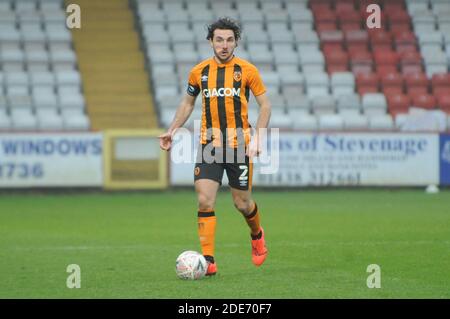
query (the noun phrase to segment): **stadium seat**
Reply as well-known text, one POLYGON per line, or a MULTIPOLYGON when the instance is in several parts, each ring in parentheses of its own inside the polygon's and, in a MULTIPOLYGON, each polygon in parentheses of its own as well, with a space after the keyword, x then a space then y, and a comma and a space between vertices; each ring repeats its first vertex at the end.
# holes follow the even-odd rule
POLYGON ((416 93, 428 93, 429 89, 429 82, 427 76, 423 73, 410 73, 412 74, 407 74, 405 75, 405 79, 407 91, 409 93, 415 92, 416 93))
POLYGON ((311 111, 311 101, 305 96, 297 96, 295 99, 293 96, 289 96, 285 98, 286 102, 286 106, 288 111, 296 110, 300 110, 305 113, 310 113, 311 111))
POLYGON ((400 113, 408 113, 409 108, 410 106, 411 100, 409 96, 404 94, 392 94, 386 96, 388 106, 388 110, 391 115, 395 117, 396 116, 400 113))
POLYGON ((15 108, 11 109, 11 126, 14 130, 19 131, 33 131, 37 129, 37 121, 34 115, 31 110, 32 109, 18 108, 15 108))
POLYGON ((338 50, 343 48, 344 39, 344 35, 342 31, 338 30, 334 30, 332 31, 323 31, 319 33, 319 38, 321 42, 322 48, 324 51, 328 49, 333 50, 338 50))
POLYGON ((410 31, 404 31, 402 32, 396 33, 396 35, 394 39, 395 48, 398 53, 413 51, 417 51, 417 40, 414 34, 410 31))
POLYGON ((60 92, 59 97, 59 103, 61 108, 72 108, 81 109, 85 108, 85 101, 83 95, 74 93, 70 94, 61 94, 60 92))
POLYGON ((349 31, 345 31, 345 43, 346 47, 349 51, 354 50, 367 51, 368 49, 369 38, 368 33, 366 30, 347 30, 349 31))
POLYGON ((431 82, 433 89, 437 87, 449 87, 450 89, 450 74, 448 73, 440 73, 436 74, 433 74, 431 81, 431 82))
POLYGON ((333 73, 331 76, 331 87, 333 96, 337 97, 341 95, 346 95, 353 94, 355 91, 355 79, 354 75, 350 72, 336 72, 338 73, 333 73))
POLYGON ((328 74, 324 73, 314 73, 306 77, 306 85, 308 98, 312 99, 317 96, 325 96, 329 95, 329 79, 328 74))
POLYGON ((39 109, 41 110, 37 110, 36 114, 37 122, 37 128, 42 131, 59 131, 63 130, 63 121, 61 117, 56 111, 57 110, 49 109, 39 109))
POLYGON ((312 73, 321 72, 325 71, 325 59, 323 53, 320 51, 308 50, 304 50, 306 51, 300 51, 299 53, 299 57, 303 73, 307 74, 312 73))
POLYGON ((2 112, 2 110, 0 110, 0 131, 7 131, 11 130, 12 126, 12 122, 8 114, 2 112))
POLYGON ((353 93, 353 94, 344 95, 340 95, 337 99, 337 112, 342 115, 349 114, 360 114, 361 112, 361 103, 360 98, 358 94, 353 93))
POLYGON ((369 121, 367 117, 363 115, 359 114, 341 114, 343 118, 344 124, 344 129, 349 131, 354 130, 361 130, 363 131, 368 129, 369 127, 369 121))
POLYGON ((413 51, 405 51, 400 53, 400 60, 401 58, 400 65, 402 74, 406 75, 409 74, 422 73, 423 71, 422 61, 422 57, 419 52, 413 51))
POLYGON ((321 130, 342 130, 344 127, 344 122, 343 117, 337 114, 323 114, 318 117, 318 122, 320 131, 321 130))
POLYGON ((425 94, 418 94, 413 96, 413 100, 412 102, 413 106, 430 110, 435 109, 437 104, 436 99, 433 95, 425 94))
POLYGON ((413 16, 414 16, 418 13, 422 12, 423 11, 428 11, 428 2, 430 1, 426 0, 428 1, 414 1, 408 2, 407 9, 409 13, 413 16))
POLYGON ((364 95, 366 93, 374 93, 379 92, 379 78, 377 74, 373 73, 361 73, 356 75, 356 82, 357 90, 360 95, 364 95))
POLYGON ((380 49, 392 50, 392 34, 382 29, 371 29, 369 32, 369 36, 370 44, 373 50, 375 50, 375 48, 380 49), (377 31, 372 31, 372 30, 376 30, 377 31))
POLYGON ((393 130, 394 128, 394 122, 392 117, 388 114, 379 114, 381 115, 376 115, 369 117, 369 128, 372 130, 393 130))
POLYGON ((390 7, 390 3, 388 1, 385 5, 384 11, 385 10, 386 11, 388 19, 389 27, 392 32, 404 31, 408 31, 411 30, 411 18, 407 12, 402 8, 400 7, 394 8, 390 7))
POLYGON ((443 94, 439 97, 438 101, 438 105, 440 109, 448 114, 450 114, 450 91, 445 94, 443 94))
POLYGON ((348 9, 340 10, 339 9, 339 5, 347 5, 344 3, 336 3, 336 9, 338 20, 339 25, 341 30, 345 32, 347 31, 360 30, 361 28, 362 19, 361 16, 358 11, 354 10, 351 10, 349 6, 348 9))
POLYGON ((353 51, 355 52, 350 52, 350 63, 352 72, 356 75, 360 73, 370 73, 373 71, 374 65, 374 61, 371 53, 366 51, 353 51))
POLYGON ((55 109, 59 106, 56 94, 51 90, 41 89, 38 88, 34 90, 32 94, 33 102, 35 108, 40 109, 51 108, 55 109))
POLYGON ((335 100, 333 96, 329 95, 324 95, 322 96, 317 96, 312 99, 311 104, 312 108, 312 112, 316 115, 329 114, 334 114, 336 110, 335 100))
POLYGON ((369 116, 374 115, 385 114, 387 109, 387 103, 384 94, 380 93, 366 93, 362 98, 362 107, 363 113, 369 116))
POLYGON ((381 87, 384 94, 386 95, 394 93, 398 93, 399 94, 403 93, 404 89, 404 81, 402 76, 398 73, 394 72, 384 74, 381 78, 381 87))
POLYGON ((293 127, 299 130, 305 130, 310 131, 317 130, 319 126, 317 118, 315 116, 306 114, 307 115, 302 115, 294 118, 294 122, 293 127))
POLYGON ((331 31, 336 30, 337 26, 337 17, 335 12, 330 10, 319 9, 315 9, 311 7, 314 17, 314 21, 317 32, 320 33, 323 31, 331 31))
POLYGON ((377 63, 377 67, 380 65, 392 65, 396 66, 397 65, 399 61, 399 57, 397 53, 393 51, 390 51, 382 49, 380 50, 374 50, 374 58, 376 65, 377 63))
POLYGON ((67 115, 63 115, 63 126, 65 130, 69 130, 82 131, 88 130, 90 127, 90 122, 88 118, 84 115, 80 114, 81 115, 73 115, 69 116, 67 115))

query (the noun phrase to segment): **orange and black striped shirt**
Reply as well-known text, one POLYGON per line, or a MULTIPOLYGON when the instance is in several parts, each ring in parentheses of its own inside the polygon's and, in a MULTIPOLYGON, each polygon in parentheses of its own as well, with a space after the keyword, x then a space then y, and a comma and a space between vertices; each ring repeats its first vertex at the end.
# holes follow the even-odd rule
POLYGON ((235 57, 224 64, 219 64, 213 57, 202 62, 192 68, 189 77, 187 93, 192 96, 196 96, 201 93, 202 97, 202 106, 201 133, 200 140, 202 144, 206 144, 212 141, 214 146, 222 146, 222 141, 219 137, 226 137, 228 145, 235 148, 243 143, 247 146, 250 140, 250 125, 248 121, 248 104, 250 90, 255 97, 266 92, 266 89, 256 67, 248 61, 235 57))

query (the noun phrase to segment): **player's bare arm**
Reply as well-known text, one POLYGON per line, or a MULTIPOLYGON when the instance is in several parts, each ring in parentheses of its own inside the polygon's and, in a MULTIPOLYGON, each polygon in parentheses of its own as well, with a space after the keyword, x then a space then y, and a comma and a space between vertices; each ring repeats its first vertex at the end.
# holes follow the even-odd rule
POLYGON ((248 149, 247 150, 247 156, 251 157, 260 155, 261 149, 259 134, 259 130, 267 128, 270 119, 271 111, 271 105, 269 100, 266 94, 262 94, 257 96, 256 95, 256 100, 259 106, 259 114, 256 126, 256 132, 252 139, 248 149))
POLYGON ((177 129, 183 126, 190 116, 194 108, 195 102, 196 97, 191 95, 185 94, 177 110, 173 120, 167 132, 159 136, 160 140, 160 148, 167 151, 171 149, 173 135, 177 129))

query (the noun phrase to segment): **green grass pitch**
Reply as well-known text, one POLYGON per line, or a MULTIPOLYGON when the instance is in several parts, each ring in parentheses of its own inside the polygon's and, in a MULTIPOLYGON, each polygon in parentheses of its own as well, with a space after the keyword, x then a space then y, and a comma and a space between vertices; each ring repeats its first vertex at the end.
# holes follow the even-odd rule
POLYGON ((68 194, 0 194, 0 298, 450 298, 450 190, 428 196, 423 190, 383 190, 379 189, 268 191, 255 189, 254 197, 260 208, 269 251, 268 260, 258 269, 251 263, 249 230, 243 218, 234 208, 228 191, 219 192, 216 208, 217 222, 216 255, 219 271, 215 277, 194 281, 184 281, 177 278, 174 271, 175 259, 184 250, 200 250, 196 226, 196 197, 194 191, 180 190, 163 192, 68 194), (381 289, 369 289, 365 283, 369 275, 366 271, 369 264, 378 264, 381 268, 381 289), (81 269, 81 289, 66 288, 68 264, 78 264, 81 269))

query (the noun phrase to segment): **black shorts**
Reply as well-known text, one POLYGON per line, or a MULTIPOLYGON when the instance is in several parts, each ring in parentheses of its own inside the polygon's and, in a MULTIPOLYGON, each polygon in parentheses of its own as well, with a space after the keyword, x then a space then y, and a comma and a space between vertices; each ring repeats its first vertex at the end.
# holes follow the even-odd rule
POLYGON ((237 149, 218 147, 214 148, 209 144, 203 144, 198 147, 197 159, 194 171, 194 180, 204 179, 208 179, 216 181, 221 185, 224 171, 226 171, 230 187, 241 190, 251 190, 252 184, 253 163, 250 162, 249 157, 245 155, 245 150, 239 152, 237 149))

